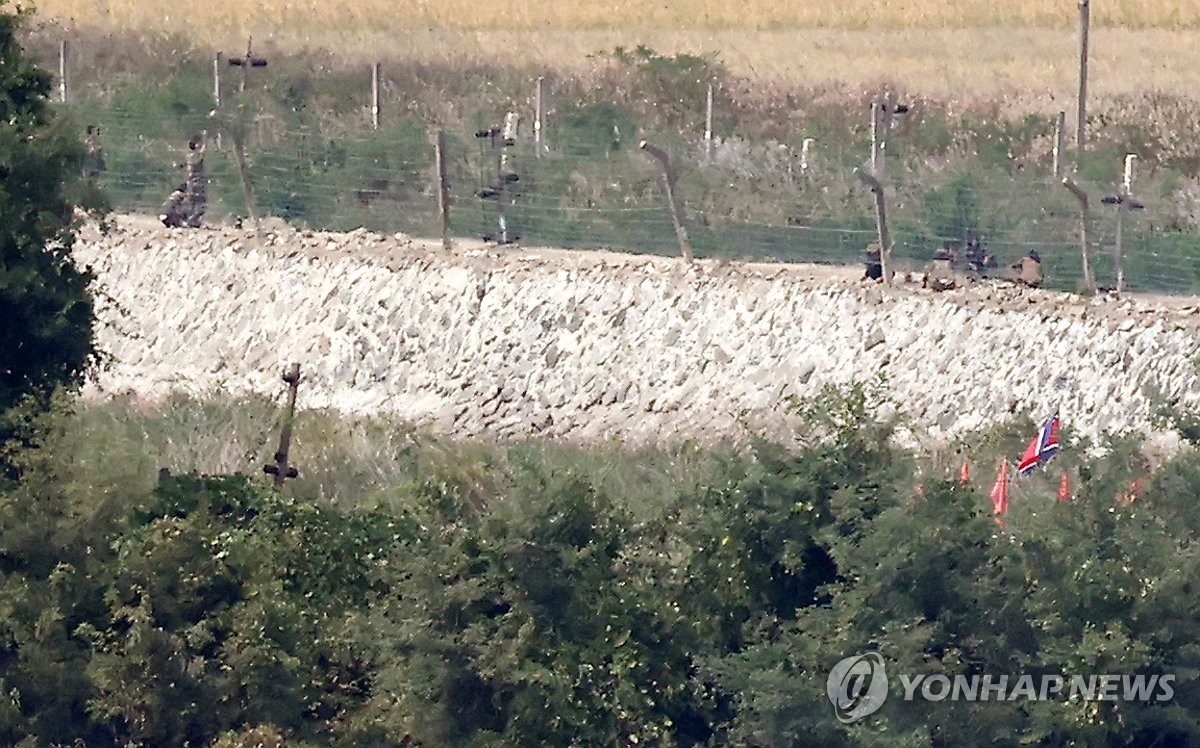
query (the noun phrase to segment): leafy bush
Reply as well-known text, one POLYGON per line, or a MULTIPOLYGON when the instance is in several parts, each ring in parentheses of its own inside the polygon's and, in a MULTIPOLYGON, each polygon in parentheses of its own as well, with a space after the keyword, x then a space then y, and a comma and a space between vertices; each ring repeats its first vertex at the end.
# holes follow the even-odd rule
POLYGON ((73 264, 69 252, 74 236, 74 203, 86 194, 82 177, 83 149, 68 120, 56 116, 46 100, 51 89, 51 75, 35 67, 24 55, 17 36, 23 17, 0 9, 0 185, 0 318, 5 321, 0 330, 0 443, 13 436, 15 424, 7 413, 25 397, 44 407, 56 386, 79 384, 85 369, 95 361, 92 306, 88 286, 91 276, 73 264))
MULTIPOLYGON (((762 745, 1188 744, 1200 739, 1200 695, 1183 680, 1194 669, 1197 614, 1194 497, 1200 486, 1200 452, 1190 449, 1152 472, 1136 438, 1111 437, 1091 459, 1068 432, 1052 471, 1013 483, 1011 509, 999 526, 982 485, 963 485, 943 458, 899 450, 876 388, 854 384, 796 403, 802 425, 792 446, 755 442, 728 451, 575 449, 545 444, 449 444, 410 430, 300 419, 294 447, 315 465, 340 463, 343 492, 306 469, 301 480, 276 491, 263 478, 152 475, 161 450, 219 415, 178 401, 163 414, 57 413, 46 417, 36 448, 18 454, 23 480, 0 485, 0 739, 8 744, 164 745, 762 745), (1179 678, 1173 701, 1163 703, 1054 700, 1025 703, 890 700, 879 712, 851 726, 839 723, 825 695, 825 679, 835 661, 874 650, 905 675, 1171 673, 1179 678), (1074 475, 1072 501, 1056 501, 1058 467, 1074 475), (371 442, 374 452, 331 443, 371 442)), ((1014 422, 966 441, 978 466, 1019 451, 1034 425, 1014 422)), ((230 442, 254 445, 262 434, 261 416, 225 420, 230 442)))

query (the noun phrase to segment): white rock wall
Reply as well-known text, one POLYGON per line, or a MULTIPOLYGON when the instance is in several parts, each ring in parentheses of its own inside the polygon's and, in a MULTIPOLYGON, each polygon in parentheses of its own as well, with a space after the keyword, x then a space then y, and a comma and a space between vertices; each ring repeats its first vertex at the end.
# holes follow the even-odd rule
POLYGON ((1146 430, 1152 392, 1200 406, 1197 300, 1118 302, 993 287, 938 295, 913 288, 884 289, 851 280, 858 272, 797 266, 697 264, 600 252, 467 248, 451 253, 400 237, 299 233, 282 228, 258 235, 233 230, 165 231, 130 217, 108 238, 90 232, 75 254, 98 273, 99 288, 114 301, 103 305, 101 342, 115 362, 96 382, 92 393, 133 391, 152 399, 172 389, 279 394, 284 364, 298 360, 304 373, 302 406, 399 415, 459 436, 542 436, 589 440, 618 437, 632 442, 737 437, 749 429, 780 435, 788 429, 785 397, 814 392, 823 385, 886 374, 891 393, 918 429, 938 438, 982 426, 1013 411, 1039 419, 1058 406, 1066 423, 1092 437, 1109 428, 1146 430))

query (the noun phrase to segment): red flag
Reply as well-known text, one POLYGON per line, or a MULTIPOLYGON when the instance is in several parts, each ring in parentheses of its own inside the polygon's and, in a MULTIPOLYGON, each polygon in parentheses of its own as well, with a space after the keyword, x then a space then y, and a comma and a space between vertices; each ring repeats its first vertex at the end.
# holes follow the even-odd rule
POLYGON ((1060 502, 1065 502, 1069 500, 1070 496, 1070 491, 1068 477, 1066 471, 1063 471, 1061 475, 1058 493, 1058 498, 1060 502))
POLYGON ((960 470, 960 482, 965 484, 970 482, 970 469, 968 461, 964 460, 964 461, 960 470))
POLYGON ((1007 480, 1008 476, 1007 459, 1001 462, 999 473, 991 493, 991 497, 994 507, 994 514, 999 517, 1003 515, 1007 509, 1008 499, 1007 480))

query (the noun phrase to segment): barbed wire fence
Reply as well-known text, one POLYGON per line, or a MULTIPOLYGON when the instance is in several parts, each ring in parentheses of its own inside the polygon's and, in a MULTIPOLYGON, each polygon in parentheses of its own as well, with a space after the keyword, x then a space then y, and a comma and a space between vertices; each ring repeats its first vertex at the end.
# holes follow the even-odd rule
MULTIPOLYGON (((707 87, 704 121, 691 140, 662 136, 677 167, 677 190, 687 234, 698 257, 848 264, 860 263, 877 234, 870 191, 855 178, 854 167, 870 158, 832 142, 805 138, 802 150, 773 142, 755 142, 714 131, 712 85, 707 87)), ((389 112, 387 73, 375 64, 363 72, 369 82, 361 111, 311 124, 298 124, 265 112, 247 116, 246 157, 256 210, 303 228, 395 232, 431 238, 441 235, 435 146, 438 130, 389 112)), ((530 83, 530 102, 508 150, 514 181, 501 197, 510 235, 524 244, 676 254, 678 249, 658 166, 639 149, 633 132, 559 129, 546 107, 554 92, 540 78, 530 83)), ((1077 291, 1083 282, 1078 202, 1065 188, 1048 151, 1044 163, 968 177, 913 167, 921 156, 907 152, 903 136, 888 140, 887 200, 896 269, 919 272, 937 247, 978 233, 1003 267, 1036 248, 1049 286, 1077 291)), ((185 108, 167 115, 72 95, 68 44, 60 47, 58 97, 79 121, 100 126, 107 168, 99 180, 118 210, 154 214, 184 176, 179 168, 188 135, 204 130, 218 136, 209 112, 185 108)), ((1146 212, 1122 215, 1123 276, 1128 290, 1200 293, 1200 236, 1173 228, 1148 199, 1146 212)), ((473 132, 445 131, 450 227, 454 237, 496 237, 496 196, 480 197, 498 178, 492 146, 473 132)), ((1113 286, 1119 210, 1102 204, 1101 198, 1120 192, 1120 163, 1114 163, 1112 183, 1085 185, 1091 195, 1091 256, 1094 276, 1101 287, 1113 286)), ((207 156, 210 222, 249 215, 231 143, 213 138, 207 156)), ((221 56, 213 57, 213 108, 228 107, 233 94, 221 96, 221 56)), ((507 112, 496 111, 495 123, 502 123, 507 112)))

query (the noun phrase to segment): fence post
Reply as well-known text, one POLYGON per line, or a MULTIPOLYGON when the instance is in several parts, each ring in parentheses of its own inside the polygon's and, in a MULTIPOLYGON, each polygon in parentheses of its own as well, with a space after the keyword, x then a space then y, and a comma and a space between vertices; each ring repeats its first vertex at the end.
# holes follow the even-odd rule
POLYGON ((707 87, 706 104, 705 127, 704 139, 705 147, 705 158, 707 164, 711 164, 713 159, 713 121, 714 99, 714 83, 710 81, 707 87))
POLYGON ((1078 99, 1077 126, 1077 138, 1078 158, 1082 161, 1083 154, 1086 148, 1087 136, 1086 132, 1087 122, 1087 95, 1088 73, 1090 15, 1089 0, 1079 0, 1078 4, 1080 15, 1080 69, 1078 99))
POLYGON ((372 67, 372 97, 371 102, 372 128, 377 131, 380 126, 380 99, 381 77, 381 63, 375 62, 372 67))
POLYGON ((273 462, 264 465, 264 472, 274 476, 274 485, 278 487, 283 486, 287 478, 298 478, 298 470, 294 465, 290 464, 288 456, 292 432, 297 391, 300 378, 300 368, 298 363, 292 363, 283 375, 283 381, 288 384, 288 400, 281 428, 280 441, 278 451, 274 454, 273 462))
MULTIPOLYGON (((221 69, 222 53, 219 51, 215 51, 213 58, 212 76, 213 84, 212 90, 214 105, 213 113, 218 111, 222 105, 221 86, 221 69)), ((217 150, 222 150, 222 134, 219 128, 214 135, 215 146, 217 150)))
POLYGON ((68 101, 68 43, 66 39, 62 39, 60 43, 59 78, 59 94, 60 102, 65 103, 68 101))
POLYGON ((535 156, 540 158, 545 147, 544 140, 544 103, 543 92, 544 76, 537 76, 535 88, 535 115, 533 124, 535 151, 535 156))
POLYGON ((220 76, 222 53, 218 51, 214 53, 213 62, 213 91, 214 107, 219 108, 222 102, 221 97, 221 74, 220 76))
POLYGON ((865 171, 857 168, 855 172, 861 181, 869 187, 874 195, 877 229, 877 236, 880 247, 880 264, 884 283, 890 286, 892 278, 890 267, 891 240, 888 226, 885 196, 883 184, 876 174, 865 171))
POLYGON ((891 241, 887 218, 887 211, 884 186, 886 157, 886 139, 895 115, 902 115, 908 111, 909 106, 876 99, 871 102, 871 149, 869 170, 858 169, 854 171, 861 181, 870 188, 874 196, 878 239, 880 247, 880 262, 884 283, 890 286, 892 279, 890 264, 891 241))
POLYGON ((661 165, 663 172, 667 200, 671 217, 682 257, 690 264, 693 260, 693 253, 687 235, 686 230, 681 221, 678 208, 675 201, 674 186, 676 175, 670 164, 670 158, 667 152, 645 141, 641 141, 639 148, 646 151, 656 159, 661 165))
POLYGON ((1124 288, 1123 257, 1123 226, 1126 213, 1130 210, 1140 209, 1145 206, 1133 198, 1133 193, 1134 170, 1137 157, 1134 153, 1125 156, 1123 178, 1122 183, 1116 195, 1104 197, 1102 201, 1106 204, 1115 204, 1118 210, 1115 237, 1114 257, 1115 273, 1115 287, 1118 294, 1122 293, 1124 288))
POLYGON ((870 117, 870 137, 871 141, 870 162, 870 168, 872 172, 879 172, 878 164, 880 147, 880 119, 879 115, 880 103, 876 100, 871 103, 870 117))
MULTIPOLYGON (((510 169, 508 149, 514 145, 518 130, 519 114, 510 111, 506 114, 503 127, 494 127, 476 132, 475 137, 489 141, 493 150, 497 151, 496 160, 496 182, 494 187, 483 186, 476 194, 482 199, 495 199, 497 207, 498 235, 496 240, 498 244, 508 244, 514 242, 517 238, 510 238, 507 221, 506 204, 508 197, 508 185, 519 181, 519 176, 510 169)), ((485 240, 491 240, 490 236, 484 236, 485 240)))
POLYGON ((208 115, 219 135, 222 130, 229 133, 233 144, 235 159, 235 167, 241 184, 249 218, 257 225, 257 213, 254 202, 253 193, 246 162, 245 147, 245 142, 248 135, 246 129, 237 123, 232 124, 219 114, 217 110, 214 110, 208 115))
POLYGON ((440 216, 443 249, 447 251, 451 250, 451 244, 449 232, 449 191, 447 171, 445 136, 445 130, 439 130, 436 135, 435 148, 435 159, 438 176, 438 208, 440 216))
POLYGON ((1089 293, 1094 294, 1096 290, 1090 264, 1090 212, 1088 194, 1070 178, 1064 177, 1061 182, 1079 201, 1081 210, 1080 229, 1082 266, 1085 286, 1089 293))
POLYGON ((1052 153, 1053 164, 1052 169, 1054 178, 1060 178, 1062 174, 1062 165, 1065 148, 1065 112, 1060 111, 1057 116, 1055 125, 1054 142, 1052 153))
POLYGON ((239 92, 245 93, 248 77, 248 73, 251 68, 265 67, 269 64, 267 59, 254 55, 252 47, 252 37, 249 37, 245 57, 231 57, 228 61, 231 66, 240 67, 242 70, 239 92))
POLYGON ((511 170, 509 162, 509 147, 514 144, 518 133, 519 116, 515 111, 506 113, 502 135, 503 140, 498 159, 499 193, 497 197, 499 232, 499 244, 507 244, 516 240, 510 236, 507 218, 507 202, 509 191, 508 187, 511 182, 516 181, 517 174, 511 170))

